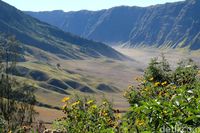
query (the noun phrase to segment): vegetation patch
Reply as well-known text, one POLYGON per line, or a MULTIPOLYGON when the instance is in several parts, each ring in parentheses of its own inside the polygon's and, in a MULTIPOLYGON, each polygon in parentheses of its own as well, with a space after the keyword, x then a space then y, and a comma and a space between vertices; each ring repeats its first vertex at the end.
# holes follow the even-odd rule
POLYGON ((100 104, 98 105, 95 100, 91 99, 87 97, 81 98, 77 96, 75 98, 71 99, 68 97, 63 98, 62 102, 64 103, 63 107, 62 108, 63 112, 66 114, 63 118, 59 119, 56 120, 53 125, 54 128, 68 133, 89 133, 96 132, 113 133, 119 130, 119 121, 120 115, 114 113, 116 112, 113 108, 111 104, 106 100, 105 100, 100 104))
POLYGON ((99 84, 96 88, 98 90, 105 92, 115 92, 111 86, 107 85, 102 83, 103 84, 99 84))
POLYGON ((73 88, 76 89, 83 87, 83 85, 75 81, 71 80, 65 80, 64 82, 73 88))
POLYGON ((81 91, 81 92, 94 93, 94 92, 91 88, 87 86, 72 80, 65 80, 65 83, 72 87, 74 89, 81 91))
POLYGON ((80 88, 80 90, 81 92, 94 93, 94 92, 91 88, 87 86, 84 86, 80 88))
POLYGON ((41 71, 37 70, 33 70, 29 72, 29 76, 33 79, 39 81, 47 81, 49 78, 49 76, 45 73, 41 71))
POLYGON ((64 90, 66 90, 71 87, 69 86, 62 81, 57 79, 50 79, 48 82, 48 84, 58 87, 64 90))
POLYGON ((56 86, 45 83, 39 83, 39 86, 45 89, 53 91, 58 93, 63 94, 69 95, 69 93, 62 89, 56 86))
POLYGON ((23 77, 27 76, 28 72, 29 74, 30 69, 27 68, 22 66, 16 66, 15 71, 11 73, 14 75, 19 76, 23 76, 23 77))
POLYGON ((163 56, 160 62, 157 58, 151 60, 147 68, 143 77, 136 79, 141 83, 137 86, 130 86, 125 95, 129 102, 131 107, 125 117, 124 125, 126 125, 126 131, 135 132, 184 132, 191 132, 200 126, 200 82, 198 68, 192 60, 181 61, 175 70, 171 70, 170 66, 166 59, 163 56))

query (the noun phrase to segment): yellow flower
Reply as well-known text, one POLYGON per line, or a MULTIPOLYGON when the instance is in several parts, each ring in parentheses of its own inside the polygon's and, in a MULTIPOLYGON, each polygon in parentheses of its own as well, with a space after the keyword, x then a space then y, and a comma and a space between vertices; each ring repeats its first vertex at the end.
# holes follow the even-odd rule
POLYGON ((160 84, 163 86, 165 86, 167 83, 167 81, 165 81, 160 84))
POLYGON ((143 84, 147 82, 148 81, 144 80, 142 82, 143 84))
POLYGON ((101 113, 102 116, 108 116, 108 114, 104 109, 101 113))
POLYGON ((138 77, 135 78, 136 81, 140 81, 140 78, 138 77))
POLYGON ((88 105, 93 103, 95 101, 93 100, 89 100, 87 103, 88 105))
POLYGON ((153 81, 155 79, 153 77, 149 79, 149 81, 153 81))
POLYGON ((102 115, 107 116, 108 116, 108 113, 105 113, 102 115))
POLYGON ((121 118, 121 114, 117 113, 119 114, 116 114, 116 118, 119 119, 121 118))
POLYGON ((131 85, 129 85, 128 89, 132 89, 134 87, 131 85))
POLYGON ((198 72, 199 76, 200 74, 200 69, 198 72))
POLYGON ((62 100, 62 102, 66 102, 71 98, 67 97, 64 97, 62 100))
POLYGON ((104 102, 101 104, 106 105, 109 103, 107 101, 102 101, 104 102))
POLYGON ((167 114, 167 111, 165 110, 162 112, 165 114, 167 114))
POLYGON ((172 85, 172 89, 176 89, 176 88, 175 84, 173 87, 172 85))
POLYGON ((164 92, 160 91, 159 94, 159 96, 162 96, 162 93, 164 92))
POLYGON ((94 109, 98 108, 97 107, 97 105, 92 105, 91 107, 94 109))
POLYGON ((78 102, 74 102, 71 106, 73 107, 81 103, 79 102, 81 101, 76 101, 78 102))
POLYGON ((62 106, 62 110, 65 110, 67 106, 67 104, 66 104, 62 106))
POLYGON ((125 98, 127 95, 127 91, 125 91, 123 95, 125 98))
POLYGON ((147 87, 143 90, 148 91, 150 89, 147 87))
POLYGON ((136 119, 135 124, 135 125, 139 126, 143 126, 145 124, 144 120, 142 120, 136 119))
POLYGON ((153 85, 156 87, 160 85, 160 82, 157 82, 153 85))

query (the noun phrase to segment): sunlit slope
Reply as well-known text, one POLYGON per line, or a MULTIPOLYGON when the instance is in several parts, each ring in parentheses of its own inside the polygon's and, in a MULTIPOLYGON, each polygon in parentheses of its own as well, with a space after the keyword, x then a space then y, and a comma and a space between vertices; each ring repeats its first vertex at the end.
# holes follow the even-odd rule
POLYGON ((109 58, 118 59, 125 59, 125 57, 121 54, 113 49, 101 43, 95 42, 85 39, 79 37, 63 31, 55 27, 48 24, 42 22, 25 14, 19 10, 1 1, 0 2, 0 33, 5 35, 6 36, 11 35, 15 35, 17 40, 24 44, 26 48, 26 46, 33 46, 26 49, 25 50, 30 54, 34 53, 32 49, 32 47, 38 48, 38 49, 55 54, 55 55, 65 59, 75 59, 96 58, 105 57, 109 58))

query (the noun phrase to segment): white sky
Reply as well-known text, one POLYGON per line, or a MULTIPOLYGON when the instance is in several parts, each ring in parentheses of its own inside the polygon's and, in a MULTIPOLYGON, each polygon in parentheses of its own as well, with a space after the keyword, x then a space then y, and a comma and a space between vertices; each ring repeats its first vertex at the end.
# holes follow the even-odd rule
POLYGON ((58 10, 71 11, 75 11, 84 9, 91 10, 97 10, 110 8, 116 6, 124 5, 133 6, 140 6, 144 7, 146 6, 158 4, 162 4, 167 2, 171 2, 182 1, 180 0, 2 0, 12 5, 21 10, 26 11, 45 11, 58 10))

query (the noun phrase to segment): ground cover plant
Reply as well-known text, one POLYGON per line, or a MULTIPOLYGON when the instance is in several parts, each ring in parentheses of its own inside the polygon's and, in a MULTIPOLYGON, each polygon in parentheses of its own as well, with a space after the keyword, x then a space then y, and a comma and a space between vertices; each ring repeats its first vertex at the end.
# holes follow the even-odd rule
POLYGON ((125 123, 127 131, 134 132, 142 132, 146 131, 151 132, 171 132, 178 131, 176 132, 186 131, 190 132, 194 129, 200 126, 200 89, 199 72, 198 68, 192 60, 181 61, 178 65, 174 70, 171 69, 169 64, 163 55, 161 61, 156 58, 152 59, 149 65, 145 71, 144 76, 137 79, 140 83, 138 86, 129 86, 128 90, 125 94, 125 96, 128 100, 130 104, 130 109, 126 115, 125 123))

